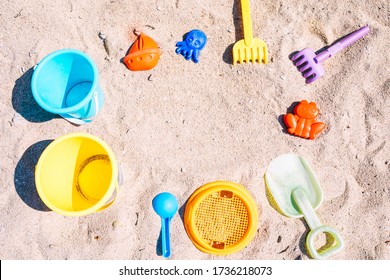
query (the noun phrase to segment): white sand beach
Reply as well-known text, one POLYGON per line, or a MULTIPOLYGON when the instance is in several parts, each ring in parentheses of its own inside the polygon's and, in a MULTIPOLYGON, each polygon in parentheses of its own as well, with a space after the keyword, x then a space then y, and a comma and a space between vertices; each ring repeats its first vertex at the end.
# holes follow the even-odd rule
POLYGON ((390 70, 390 58, 388 48, 390 41, 390 2, 385 0, 365 1, 308 0, 304 1, 251 1, 253 36, 264 41, 268 46, 269 64, 249 63, 232 65, 232 46, 243 37, 239 1, 183 0, 140 0, 52 1, 2 0, 0 4, 0 113, 1 117, 0 166, 0 259, 139 260, 161 260, 160 219, 152 208, 152 200, 160 191, 175 194, 180 209, 171 222, 172 260, 279 260, 310 259, 304 245, 309 229, 304 219, 287 218, 276 211, 267 199, 264 176, 268 164, 280 154, 293 153, 302 156, 310 163, 318 178, 323 194, 323 202, 316 211, 321 222, 338 230, 345 243, 345 249, 330 258, 336 260, 390 260, 390 70), (103 211, 80 217, 66 217, 49 210, 37 194, 34 178, 35 166, 42 152, 52 140, 73 132, 85 132, 99 137, 111 147, 123 172, 124 181, 113 205, 103 211), (259 218, 255 237, 245 248, 236 253, 223 256, 206 254, 197 249, 188 237, 183 222, 185 203, 195 190, 205 184, 219 180, 231 181, 243 185, 252 195, 258 208, 259 218), (50 53, 65 48, 79 49, 92 58, 99 70, 99 82, 105 97, 104 106, 92 123, 76 126, 42 109, 33 98, 30 86, 34 66, 50 53), (366 24, 371 31, 363 38, 324 62, 325 75, 311 84, 307 84, 289 58, 295 52, 307 47, 317 51, 366 24), (317 120, 326 123, 326 128, 314 141, 287 134, 282 118, 295 103, 305 99, 315 102, 320 110, 317 120), (155 40, 163 53, 156 67, 147 71, 130 72, 121 61, 136 38, 134 29, 141 31, 155 40), (199 63, 194 63, 175 53, 175 45, 191 29, 201 29, 209 40, 199 56, 199 63), (109 53, 105 47, 99 33, 105 34, 109 53))

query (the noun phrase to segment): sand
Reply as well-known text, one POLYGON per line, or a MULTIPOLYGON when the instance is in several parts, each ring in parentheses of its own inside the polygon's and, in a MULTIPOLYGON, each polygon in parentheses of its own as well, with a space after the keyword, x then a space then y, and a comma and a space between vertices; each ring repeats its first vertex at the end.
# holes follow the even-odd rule
POLYGON ((267 166, 279 154, 296 153, 309 161, 317 175, 324 197, 323 202, 316 212, 322 222, 337 229, 345 242, 345 249, 330 258, 349 260, 374 259, 390 259, 390 146, 389 137, 390 79, 388 47, 390 42, 390 4, 387 0, 365 1, 308 0, 304 1, 251 1, 254 37, 264 39, 269 49, 269 64, 247 64, 232 66, 232 45, 243 37, 239 1, 184 0, 80 1, 38 1, 17 0, 0 2, 0 113, 1 117, 0 166, 0 259, 65 259, 82 260, 97 259, 162 260, 159 244, 160 220, 151 207, 153 196, 165 191, 173 193, 178 199, 180 210, 171 223, 172 259, 194 260, 221 259, 255 259, 276 260, 310 259, 303 245, 309 229, 304 220, 285 217, 271 207, 266 195, 264 177, 267 166), (101 138, 112 148, 123 170, 124 182, 114 204, 104 211, 81 217, 65 217, 47 209, 37 194, 34 181, 34 168, 41 153, 50 141, 71 132, 86 132, 101 138), (254 196, 260 216, 256 235, 248 246, 235 254, 220 256, 206 254, 196 249, 186 234, 182 218, 186 201, 199 186, 218 180, 232 181, 243 185, 254 196), (74 48, 85 52, 93 59, 99 70, 101 86, 105 96, 105 105, 92 123, 76 127, 60 117, 46 112, 38 106, 32 96, 30 85, 33 68, 47 54, 63 48, 74 48), (325 76, 308 86, 288 57, 293 53, 306 47, 318 50, 366 24, 372 29, 368 35, 324 63, 325 76), (314 141, 288 135, 280 119, 294 103, 303 99, 316 102, 321 112, 317 120, 325 122, 328 128, 314 141), (131 72, 120 62, 135 39, 134 28, 154 38, 163 53, 157 66, 149 71, 131 72), (175 44, 191 29, 202 29, 209 39, 197 65, 175 53, 175 44), (110 52, 108 56, 98 32, 105 33, 110 52))

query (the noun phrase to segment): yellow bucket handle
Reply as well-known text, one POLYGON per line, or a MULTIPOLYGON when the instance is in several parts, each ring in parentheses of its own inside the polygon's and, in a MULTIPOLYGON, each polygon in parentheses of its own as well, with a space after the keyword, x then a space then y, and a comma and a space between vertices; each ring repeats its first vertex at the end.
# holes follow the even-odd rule
POLYGON ((120 188, 123 184, 123 173, 120 165, 118 163, 118 178, 115 184, 115 191, 107 201, 107 203, 99 209, 97 210, 98 212, 103 210, 107 208, 112 205, 115 201, 118 193, 119 193, 120 188))

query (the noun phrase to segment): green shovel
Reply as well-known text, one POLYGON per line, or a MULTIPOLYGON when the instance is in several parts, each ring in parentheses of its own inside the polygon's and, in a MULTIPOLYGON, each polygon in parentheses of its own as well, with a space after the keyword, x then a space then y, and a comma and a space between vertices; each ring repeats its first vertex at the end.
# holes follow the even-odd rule
POLYGON ((265 175, 265 179, 266 185, 278 209, 283 214, 289 217, 296 218, 300 218, 304 217, 311 231, 308 234, 306 241, 306 246, 309 253, 314 259, 325 259, 343 249, 344 243, 338 232, 330 226, 322 225, 315 212, 320 205, 323 198, 321 189, 315 175, 304 158, 293 154, 284 154, 272 160, 267 169, 265 175), (325 233, 327 237, 327 243, 318 250, 315 247, 315 237, 321 233, 325 233))

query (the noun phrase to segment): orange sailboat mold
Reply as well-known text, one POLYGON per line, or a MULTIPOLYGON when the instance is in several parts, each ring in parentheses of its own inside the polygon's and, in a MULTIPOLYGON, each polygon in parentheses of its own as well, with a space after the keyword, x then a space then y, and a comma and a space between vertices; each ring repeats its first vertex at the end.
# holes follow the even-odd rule
POLYGON ((137 39, 133 44, 127 54, 123 59, 123 61, 127 67, 129 69, 133 71, 138 71, 149 70, 155 67, 160 59, 161 51, 158 46, 156 42, 150 37, 142 33, 141 33, 137 39))
POLYGON ((313 139, 321 132, 325 129, 325 124, 321 122, 317 122, 316 119, 319 113, 319 110, 315 102, 310 102, 310 103, 306 100, 302 100, 298 105, 294 107, 294 114, 289 113, 284 115, 283 119, 286 126, 287 126, 287 130, 290 134, 304 138, 313 139))

